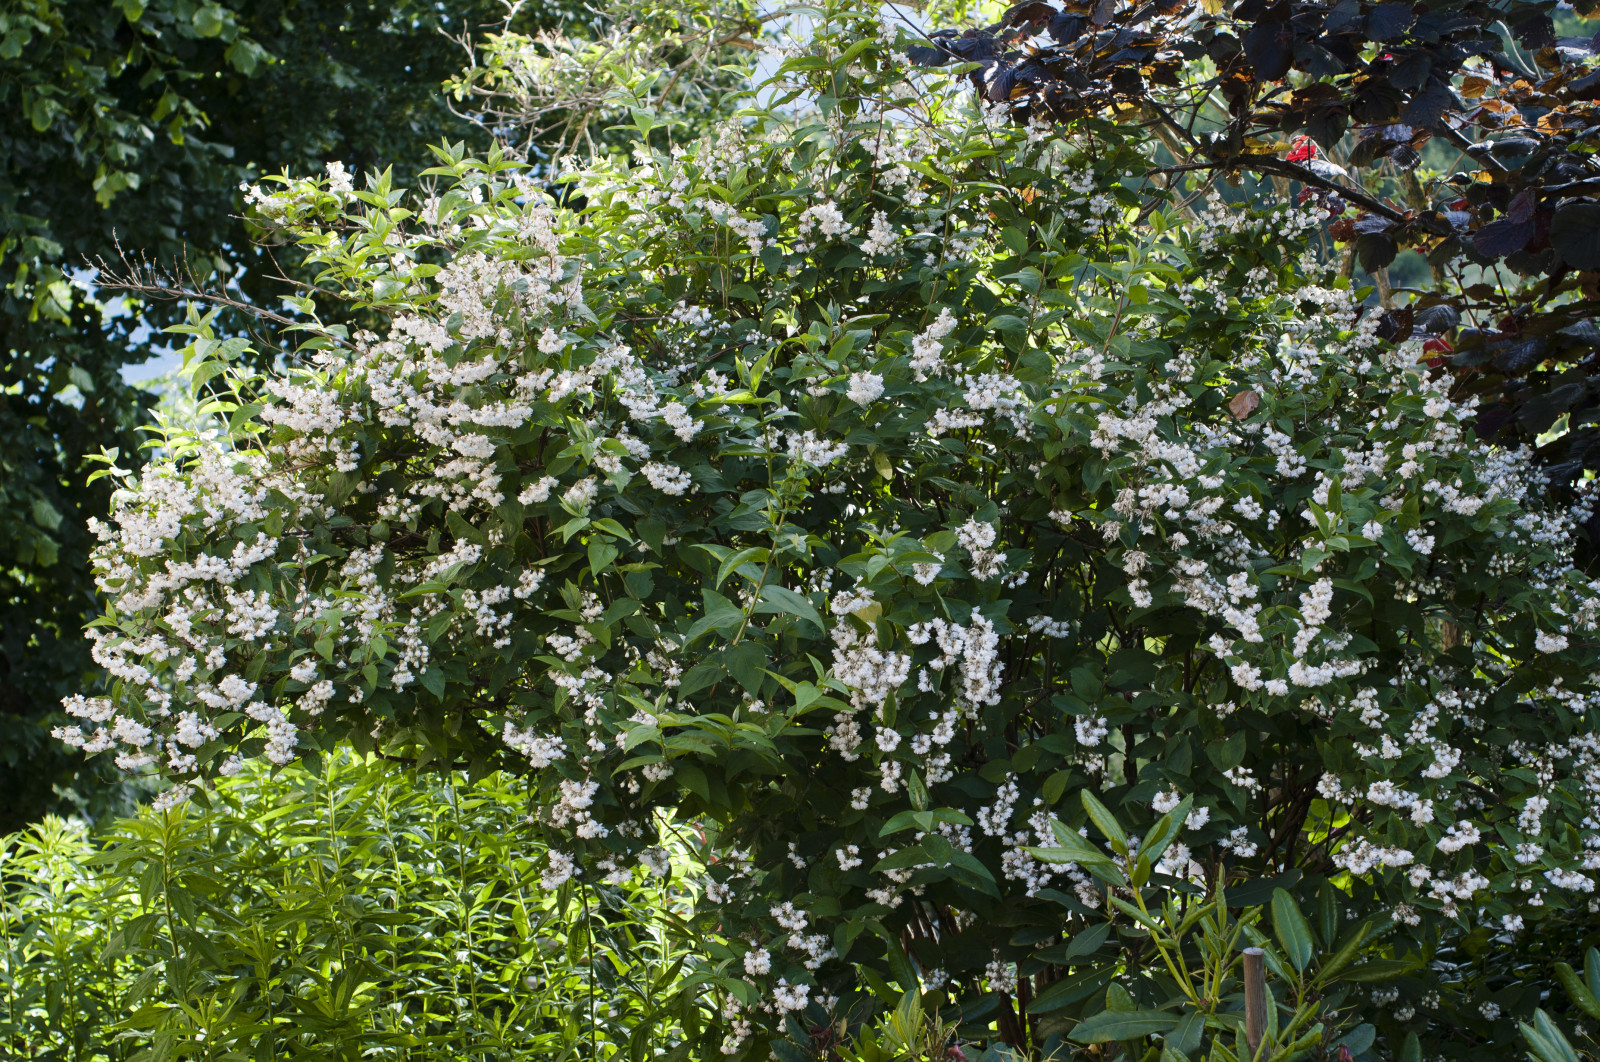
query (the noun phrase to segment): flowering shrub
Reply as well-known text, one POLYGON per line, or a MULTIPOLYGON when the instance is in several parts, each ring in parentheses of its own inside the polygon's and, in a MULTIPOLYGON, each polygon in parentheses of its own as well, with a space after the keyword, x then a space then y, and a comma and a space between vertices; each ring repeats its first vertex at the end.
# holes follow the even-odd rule
MULTIPOLYGON (((356 302, 386 323, 358 334, 314 325, 286 373, 232 384, 239 398, 227 444, 197 441, 124 486, 96 558, 109 611, 91 634, 116 687, 108 700, 73 700, 65 741, 171 777, 170 804, 258 756, 279 764, 348 744, 431 762, 525 769, 542 797, 543 887, 666 872, 662 810, 702 826, 711 1041, 744 1058, 849 1006, 861 983, 891 1001, 916 984, 955 1006, 964 1031, 1029 1048, 1070 1027, 1114 989, 1146 1005, 1158 990, 1137 935, 1089 934, 1135 890, 1203 894, 1225 879, 1238 903, 1262 903, 1279 885, 1361 918, 1387 951, 1369 977, 1401 975, 1385 1027, 1403 1036, 1460 994, 1429 961, 1442 938, 1470 930, 1497 939, 1591 902, 1599 845, 1594 632, 1600 589, 1570 563, 1577 512, 1552 508, 1530 454, 1482 445, 1414 347, 1381 341, 1354 293, 1306 249, 1317 209, 1209 203, 1182 227, 1170 222, 1138 137, 1100 119, 1017 128, 936 82, 905 83, 891 30, 846 7, 782 67, 780 105, 808 92, 815 107, 750 113, 704 142, 577 175, 585 212, 556 211, 509 160, 444 151, 426 196, 342 179, 286 179, 254 196, 260 220, 326 266, 315 298, 356 302)), ((188 361, 197 379, 214 379, 234 353, 196 316, 188 361)), ((1511 1036, 1511 1018, 1463 1006, 1454 1036, 1511 1036)))

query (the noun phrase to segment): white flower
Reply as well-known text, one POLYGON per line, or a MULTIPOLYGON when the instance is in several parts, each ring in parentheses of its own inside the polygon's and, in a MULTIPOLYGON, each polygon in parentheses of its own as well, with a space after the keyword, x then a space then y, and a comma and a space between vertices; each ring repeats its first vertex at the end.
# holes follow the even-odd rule
POLYGON ((884 393, 884 377, 868 372, 858 372, 851 375, 847 397, 858 405, 865 406, 871 404, 884 393))
POLYGON ((1537 631, 1535 639, 1535 648, 1542 653, 1554 653, 1566 650, 1569 644, 1568 639, 1565 635, 1553 634, 1543 631, 1537 631))
POLYGON ((668 495, 680 496, 686 493, 693 483, 689 474, 675 465, 666 463, 648 462, 641 467, 641 471, 654 488, 668 495))
POLYGON ((870 257, 888 254, 895 249, 899 241, 884 212, 877 211, 867 238, 861 245, 862 252, 870 257))

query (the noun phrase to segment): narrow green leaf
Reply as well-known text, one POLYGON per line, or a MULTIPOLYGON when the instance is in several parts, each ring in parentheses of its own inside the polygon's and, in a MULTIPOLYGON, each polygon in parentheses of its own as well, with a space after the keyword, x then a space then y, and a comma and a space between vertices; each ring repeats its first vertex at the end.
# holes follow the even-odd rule
POLYGON ((1291 895, 1283 889, 1274 889, 1272 904, 1273 923, 1275 934, 1287 957, 1297 971, 1302 972, 1307 968, 1314 952, 1314 944, 1310 925, 1291 895))
POLYGON ((1028 849, 1036 858, 1053 863, 1075 863, 1086 866, 1101 864, 1109 865, 1114 862, 1105 852, 1096 847, 1070 827, 1056 819, 1051 819, 1051 826, 1058 843, 1056 848, 1041 847, 1028 849))
POLYGON ((1091 820, 1111 844, 1113 849, 1120 855, 1127 855, 1128 847, 1126 835, 1111 812, 1088 790, 1083 790, 1082 795, 1082 802, 1091 820))

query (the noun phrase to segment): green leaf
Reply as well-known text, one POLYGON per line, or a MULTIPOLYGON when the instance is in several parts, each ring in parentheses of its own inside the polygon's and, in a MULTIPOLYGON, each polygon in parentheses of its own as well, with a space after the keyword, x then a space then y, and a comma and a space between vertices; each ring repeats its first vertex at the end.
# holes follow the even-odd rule
POLYGON ((1190 1011, 1184 1015, 1172 1032, 1166 1036, 1167 1045, 1180 1055, 1186 1058, 1200 1051, 1205 1025, 1205 1016, 1197 1011, 1190 1011))
POLYGON ((714 586, 718 589, 729 575, 746 563, 764 563, 770 555, 769 550, 763 547, 751 547, 729 554, 721 563, 718 570, 714 586))
POLYGON ((1538 1062, 1580 1062, 1578 1056, 1566 1037, 1542 1008, 1536 1008, 1534 1026, 1519 1022, 1519 1027, 1531 1055, 1538 1062))
POLYGON ((1235 730, 1223 742, 1211 741, 1206 743, 1205 748, 1208 757, 1219 771, 1226 771, 1238 766, 1243 762, 1246 746, 1246 736, 1242 730, 1235 730))
POLYGON ((1064 1009, 1098 992, 1114 975, 1114 970, 1101 966, 1093 966, 1050 984, 1048 988, 1034 999, 1026 1011, 1031 1015, 1043 1015, 1064 1009))
POLYGON ((1109 865, 1115 863, 1112 858, 1066 824, 1052 818, 1051 826, 1058 842, 1055 848, 1037 847, 1027 849, 1037 858, 1052 863, 1075 863, 1085 866, 1098 864, 1109 865))
POLYGON ((220 35, 224 27, 224 11, 215 4, 205 4, 194 12, 191 18, 192 24, 199 35, 203 37, 214 37, 220 35))
POLYGON ((1554 967, 1557 978, 1562 984, 1574 1004, 1592 1018, 1600 1019, 1600 1002, 1578 976, 1570 965, 1564 962, 1557 962, 1554 967))
POLYGON ((1273 890, 1272 911, 1274 932, 1287 957, 1296 970, 1302 972, 1307 968, 1314 952, 1314 944, 1311 927, 1292 896, 1283 888, 1273 890))
POLYGON ((1179 1020, 1177 1016, 1166 1012, 1142 1009, 1129 1011, 1105 1011, 1080 1022, 1072 1031, 1069 1038, 1079 1043, 1092 1044, 1140 1039, 1154 1033, 1164 1033, 1176 1026, 1179 1020))
POLYGON ((723 659, 730 675, 748 692, 753 695, 758 694, 766 673, 765 669, 768 662, 767 650, 757 642, 745 640, 725 651, 723 659))
POLYGON ((1373 959, 1347 970, 1342 979, 1361 983, 1391 980, 1404 975, 1416 969, 1421 964, 1415 961, 1391 959, 1373 959))
POLYGON ((617 547, 599 536, 590 539, 587 550, 587 556, 591 572, 597 576, 608 568, 620 553, 617 547))
POLYGON ((691 643, 707 631, 715 630, 728 633, 744 622, 745 613, 725 597, 711 589, 701 589, 704 606, 704 613, 690 628, 685 637, 685 644, 691 643))
POLYGON ((1192 808, 1193 797, 1185 797, 1178 806, 1167 813, 1152 826, 1141 843, 1138 857, 1155 864, 1177 836, 1192 808))
POLYGON ((1346 940, 1333 955, 1324 961, 1320 966, 1314 984, 1326 985, 1339 976, 1354 960, 1358 956, 1370 930, 1370 923, 1364 921, 1353 927, 1346 940))
POLYGON ((827 628, 816 609, 808 599, 793 590, 777 585, 770 584, 762 587, 758 604, 754 611, 758 613, 774 613, 791 615, 807 620, 815 625, 819 633, 826 633, 827 628))
POLYGON ((1127 856, 1128 846, 1126 835, 1112 814, 1092 793, 1085 789, 1081 795, 1083 804, 1091 820, 1110 843, 1114 851, 1121 855, 1127 856))
POLYGON ((36 498, 32 504, 32 516, 35 523, 46 530, 55 531, 60 527, 63 518, 60 512, 47 500, 43 498, 36 498))

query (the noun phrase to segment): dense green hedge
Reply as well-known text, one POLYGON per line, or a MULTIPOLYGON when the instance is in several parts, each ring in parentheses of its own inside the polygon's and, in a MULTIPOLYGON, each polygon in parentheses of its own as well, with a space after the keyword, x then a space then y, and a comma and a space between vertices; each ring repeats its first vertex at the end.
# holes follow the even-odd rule
POLYGON ((53 819, 0 842, 0 1056, 16 1060, 299 1059, 492 1060, 645 1059, 683 1039, 676 1007, 686 956, 673 929, 686 894, 665 881, 645 878, 550 893, 538 887, 540 851, 517 826, 528 809, 528 789, 511 777, 421 779, 376 762, 334 756, 321 771, 246 772, 218 787, 210 806, 146 813, 93 836, 82 825, 53 819))

